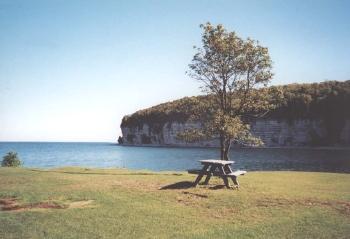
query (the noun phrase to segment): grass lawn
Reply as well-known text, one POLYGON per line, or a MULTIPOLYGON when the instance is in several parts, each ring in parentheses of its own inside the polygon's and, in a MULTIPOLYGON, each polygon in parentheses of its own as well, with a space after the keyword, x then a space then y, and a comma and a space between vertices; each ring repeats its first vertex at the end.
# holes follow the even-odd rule
POLYGON ((121 169, 98 169, 68 168, 43 170, 20 168, 0 168, 0 238, 209 238, 350 238, 350 174, 291 172, 250 172, 240 178, 241 190, 224 189, 215 184, 223 185, 222 180, 213 178, 208 186, 201 185, 196 188, 189 188, 189 182, 194 182, 195 176, 184 173, 165 172, 157 173, 146 171, 132 171, 121 169))

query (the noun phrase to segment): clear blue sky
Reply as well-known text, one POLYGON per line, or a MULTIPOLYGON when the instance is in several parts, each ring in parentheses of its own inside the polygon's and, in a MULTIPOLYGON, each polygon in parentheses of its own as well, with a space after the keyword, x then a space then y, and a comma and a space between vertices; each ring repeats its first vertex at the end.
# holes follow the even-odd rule
POLYGON ((243 37, 253 37, 269 48, 274 64, 275 76, 271 84, 283 84, 295 82, 317 82, 327 80, 350 80, 350 1, 223 1, 186 0, 160 1, 94 1, 54 0, 32 1, 0 0, 0 141, 115 141, 120 132, 119 126, 122 116, 152 105, 186 96, 199 94, 198 83, 186 77, 185 72, 194 52, 191 46, 200 44, 201 31, 198 24, 209 21, 215 24, 221 23, 228 29, 236 32, 243 37))

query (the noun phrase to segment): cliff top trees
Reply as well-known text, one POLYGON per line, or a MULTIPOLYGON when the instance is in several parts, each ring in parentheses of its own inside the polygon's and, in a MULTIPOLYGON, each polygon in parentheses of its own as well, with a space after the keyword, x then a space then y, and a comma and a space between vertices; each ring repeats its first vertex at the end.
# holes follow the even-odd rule
MULTIPOLYGON (((332 117, 341 118, 350 118, 349 102, 350 98, 350 80, 342 82, 336 81, 328 81, 320 83, 288 84, 290 85, 279 86, 283 93, 283 99, 278 103, 277 108, 270 111, 265 117, 276 119, 283 119, 290 120, 310 118, 323 119, 330 116, 329 111, 332 110, 337 112, 331 114, 332 117)), ((129 116, 125 116, 122 120, 121 127, 140 127, 145 123, 149 125, 155 124, 159 124, 163 127, 165 123, 177 122, 182 123, 187 121, 192 114, 198 103, 203 105, 203 101, 211 100, 212 95, 204 95, 206 96, 185 97, 177 100, 164 103, 145 109, 136 112, 129 116)), ((276 88, 275 85, 270 87, 276 88)), ((270 92, 274 90, 270 89, 270 92)), ((277 89, 273 91, 277 92, 277 89)))
POLYGON ((199 102, 193 115, 192 120, 201 120, 203 127, 200 129, 187 130, 178 136, 188 141, 214 137, 219 137, 221 150, 221 160, 228 160, 228 154, 232 142, 253 145, 261 144, 260 140, 251 135, 248 122, 251 117, 259 117, 265 112, 274 107, 273 101, 266 87, 273 75, 271 71, 272 67, 271 60, 267 48, 262 46, 256 41, 249 38, 244 40, 237 36, 235 32, 229 32, 221 25, 214 26, 209 23, 200 26, 203 30, 201 48, 195 47, 197 51, 189 65, 189 75, 202 83, 201 88, 203 92, 211 96, 208 101, 199 102))

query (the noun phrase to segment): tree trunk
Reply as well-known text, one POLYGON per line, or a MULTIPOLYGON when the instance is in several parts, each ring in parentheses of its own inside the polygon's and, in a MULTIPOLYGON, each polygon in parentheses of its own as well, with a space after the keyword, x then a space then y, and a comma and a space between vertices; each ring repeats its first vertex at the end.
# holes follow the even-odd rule
POLYGON ((225 150, 225 148, 224 137, 222 133, 220 133, 220 159, 223 160, 224 160, 225 150))
POLYGON ((223 159, 226 160, 230 160, 229 155, 230 148, 231 144, 231 139, 226 139, 224 143, 224 154, 223 159))

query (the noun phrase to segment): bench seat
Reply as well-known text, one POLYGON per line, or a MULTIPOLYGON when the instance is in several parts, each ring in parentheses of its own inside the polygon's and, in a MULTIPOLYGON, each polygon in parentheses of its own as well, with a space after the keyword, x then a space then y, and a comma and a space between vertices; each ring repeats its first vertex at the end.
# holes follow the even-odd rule
MULTIPOLYGON (((238 171, 234 171, 234 172, 223 175, 221 172, 214 172, 213 176, 237 176, 235 177, 246 174, 247 172, 248 171, 240 170, 236 170, 238 171)), ((188 172, 190 174, 199 174, 203 172, 199 169, 189 169, 188 172)), ((203 175, 208 175, 211 173, 208 171, 203 175)))
MULTIPOLYGON (((200 174, 202 171, 199 169, 189 169, 188 172, 190 174, 200 174)), ((204 174, 207 175, 211 172, 208 171, 204 174)))
POLYGON ((235 177, 246 174, 247 172, 248 171, 240 170, 236 170, 238 171, 233 171, 235 172, 225 174, 225 175, 219 172, 215 172, 213 176, 237 176, 235 177))

